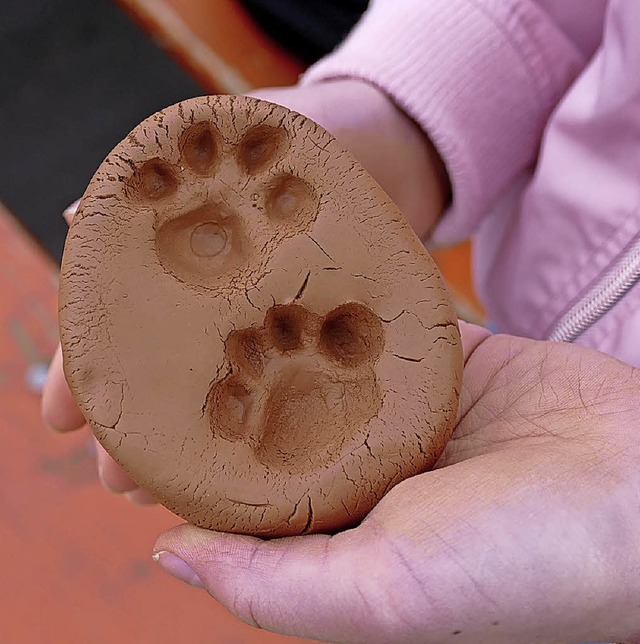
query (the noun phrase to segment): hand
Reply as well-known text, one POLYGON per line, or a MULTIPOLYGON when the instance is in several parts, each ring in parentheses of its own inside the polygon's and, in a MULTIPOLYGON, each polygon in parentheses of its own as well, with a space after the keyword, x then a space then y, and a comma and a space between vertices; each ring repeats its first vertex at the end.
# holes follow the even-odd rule
POLYGON ((491 336, 480 328, 462 324, 466 363, 459 418, 454 434, 435 470, 399 483, 357 528, 333 536, 317 535, 265 541, 254 538, 210 532, 183 524, 162 535, 156 544, 154 558, 175 575, 205 589, 242 620, 267 630, 336 642, 399 643, 463 642, 486 643, 606 641, 630 642, 640 631, 640 478, 637 430, 640 419, 640 377, 638 371, 609 357, 578 346, 538 342, 507 336, 491 336))
POLYGON ((449 196, 450 186, 444 165, 435 149, 423 131, 382 92, 373 85, 358 79, 340 79, 303 86, 262 89, 251 92, 252 96, 276 103, 303 114, 321 125, 349 150, 397 204, 408 222, 420 238, 425 238, 443 211, 449 196))

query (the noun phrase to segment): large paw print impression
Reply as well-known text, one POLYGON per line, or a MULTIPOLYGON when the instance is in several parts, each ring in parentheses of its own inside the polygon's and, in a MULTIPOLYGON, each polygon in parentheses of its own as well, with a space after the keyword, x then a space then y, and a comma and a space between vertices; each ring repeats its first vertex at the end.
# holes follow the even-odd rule
POLYGON ((455 421, 461 374, 461 352, 455 314, 433 261, 380 187, 330 135, 305 117, 270 103, 242 97, 200 97, 170 107, 144 121, 104 160, 86 191, 67 239, 61 275, 59 316, 66 377, 75 398, 96 437, 137 483, 182 518, 205 528, 271 537, 337 530, 357 524, 397 482, 431 468, 443 450, 455 421))
POLYGON ((243 441, 250 445, 258 460, 269 467, 282 468, 288 471, 313 469, 319 459, 329 460, 339 451, 340 445, 376 415, 381 405, 381 395, 374 368, 384 346, 384 333, 380 319, 368 308, 356 302, 337 307, 322 318, 295 304, 274 307, 269 310, 262 328, 251 328, 233 332, 227 340, 227 350, 232 369, 228 376, 213 386, 208 403, 208 411, 213 432, 231 441, 243 441))
POLYGON ((179 164, 172 164, 160 158, 153 158, 143 163, 132 177, 129 187, 130 198, 153 205, 157 213, 157 246, 160 259, 166 270, 185 283, 210 288, 243 287, 267 263, 273 251, 287 238, 306 232, 310 227, 317 213, 318 199, 309 183, 292 173, 273 168, 288 152, 290 147, 288 135, 283 129, 264 124, 251 127, 237 140, 226 141, 214 125, 207 122, 198 122, 185 129, 177 141, 180 154, 179 164))

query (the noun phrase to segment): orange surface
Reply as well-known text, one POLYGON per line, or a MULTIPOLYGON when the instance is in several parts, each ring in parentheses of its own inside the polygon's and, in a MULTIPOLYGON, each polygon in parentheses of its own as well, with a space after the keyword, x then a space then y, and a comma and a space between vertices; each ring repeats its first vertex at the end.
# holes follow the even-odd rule
POLYGON ((472 281, 472 264, 471 259, 472 245, 469 240, 455 246, 445 249, 430 249, 430 253, 439 267, 449 286, 456 309, 459 317, 467 321, 479 324, 484 324, 486 320, 484 309, 475 292, 472 281))
POLYGON ((0 206, 0 427, 0 576, 0 642, 15 644, 173 644, 180 642, 199 644, 271 644, 303 641, 258 631, 239 622, 205 593, 182 584, 161 571, 149 558, 156 535, 181 521, 162 508, 137 508, 99 488, 85 432, 60 437, 44 427, 39 417, 39 396, 24 383, 27 368, 50 358, 56 341, 56 269, 0 206))
POLYGON ((304 68, 262 32, 236 0, 116 0, 122 7, 149 32, 199 81, 207 92, 240 94, 256 87, 278 86, 294 84, 304 68))

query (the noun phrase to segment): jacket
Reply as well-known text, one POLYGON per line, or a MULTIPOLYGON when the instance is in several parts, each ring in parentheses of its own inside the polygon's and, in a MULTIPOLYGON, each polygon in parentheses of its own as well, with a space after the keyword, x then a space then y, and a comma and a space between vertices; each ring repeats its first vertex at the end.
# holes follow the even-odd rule
POLYGON ((427 243, 446 245, 473 236, 475 285, 497 330, 538 339, 575 341, 640 367, 640 111, 640 1, 634 0, 375 0, 341 47, 306 72, 303 83, 343 77, 361 78, 379 87, 422 127, 439 151, 448 169, 454 198, 427 243))

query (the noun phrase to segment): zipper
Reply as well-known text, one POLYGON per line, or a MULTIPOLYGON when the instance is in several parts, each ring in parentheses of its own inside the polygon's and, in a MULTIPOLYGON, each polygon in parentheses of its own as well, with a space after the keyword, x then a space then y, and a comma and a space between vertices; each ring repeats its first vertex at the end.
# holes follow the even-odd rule
POLYGON ((622 252, 618 259, 575 305, 568 310, 552 328, 547 337, 548 341, 573 342, 590 328, 617 304, 640 280, 640 234, 632 240, 622 252))

